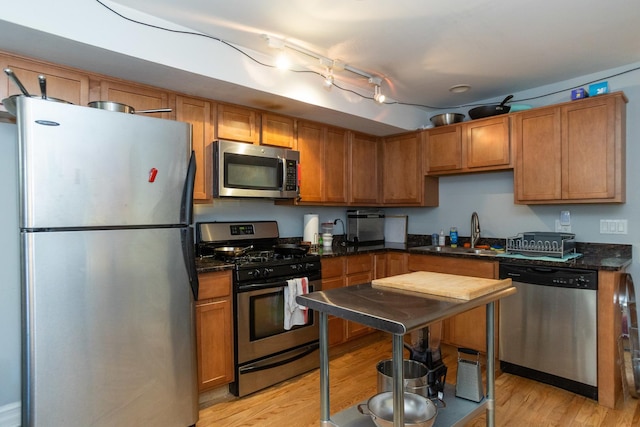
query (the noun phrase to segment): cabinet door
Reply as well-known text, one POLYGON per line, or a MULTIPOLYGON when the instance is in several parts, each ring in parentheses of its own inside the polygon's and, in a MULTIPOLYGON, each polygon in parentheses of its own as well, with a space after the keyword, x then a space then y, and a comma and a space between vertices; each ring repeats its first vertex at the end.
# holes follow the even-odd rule
POLYGON ((212 200, 212 152, 213 130, 211 111, 212 107, 210 102, 202 100, 178 96, 176 98, 176 119, 185 122, 192 124, 192 147, 195 154, 196 162, 196 173, 194 191, 194 200, 212 200))
POLYGON ((300 153, 300 168, 301 172, 300 183, 300 194, 301 202, 320 202, 323 200, 324 156, 323 131, 322 126, 306 122, 299 122, 298 129, 297 147, 300 153))
POLYGON ((423 182, 421 148, 421 133, 412 133, 385 139, 383 143, 383 203, 392 205, 396 204, 403 205, 418 205, 422 203, 423 182))
POLYGON ((353 205, 378 205, 380 194, 378 180, 380 173, 379 161, 381 148, 380 142, 377 138, 359 134, 353 134, 349 146, 350 151, 349 184, 349 203, 353 205))
POLYGON ((387 262, 387 267, 386 276, 393 276, 408 273, 408 254, 399 252, 389 252, 386 254, 387 262))
MULTIPOLYGON (((329 345, 332 346, 344 342, 346 338, 345 329, 345 320, 331 315, 328 318, 329 333, 328 334, 329 345)), ((345 281, 342 275, 341 276, 324 279, 322 279, 322 289, 325 290, 344 287, 345 281)))
MULTIPOLYGON (((169 104, 169 93, 158 89, 106 80, 100 81, 100 99, 95 100, 109 101, 121 103, 132 107, 138 111, 169 108, 173 108, 169 104)), ((156 117, 166 119, 175 119, 175 111, 162 113, 141 113, 152 117, 156 117)))
MULTIPOLYGON (((76 105, 86 106, 89 101, 89 79, 88 75, 80 73, 70 70, 35 61, 31 61, 6 55, 0 55, 0 62, 3 68, 10 68, 29 92, 33 95, 41 94, 38 77, 41 74, 46 77, 47 89, 47 96, 64 100, 76 105)), ((21 93, 18 87, 7 77, 0 86, 0 99, 4 99, 8 96, 21 93)))
POLYGON ((466 165, 468 169, 479 168, 487 168, 496 169, 497 166, 509 167, 511 163, 509 129, 509 116, 503 116, 497 118, 478 121, 472 121, 464 124, 464 146, 466 150, 466 165))
POLYGON ((387 254, 382 253, 380 254, 374 254, 374 271, 373 278, 376 279, 387 277, 387 254))
POLYGON ((233 341, 231 333, 231 325, 232 311, 230 299, 226 299, 196 304, 196 323, 199 391, 202 391, 213 387, 230 383, 234 379, 233 360, 229 355, 233 355, 233 341))
POLYGON ((616 161, 615 106, 615 99, 611 97, 589 99, 582 102, 566 105, 562 109, 562 200, 610 199, 616 196, 615 168, 623 165, 616 161))
POLYGON ((462 124, 431 129, 426 132, 427 150, 428 152, 424 163, 428 166, 428 172, 460 170, 463 166, 462 161, 462 124))
POLYGON ((516 148, 516 162, 514 172, 515 183, 514 188, 516 202, 559 200, 562 196, 562 177, 561 168, 562 164, 561 129, 561 114, 559 108, 551 107, 522 112, 514 116, 512 140, 516 148))
POLYGON ((324 196, 323 201, 333 204, 346 204, 347 200, 347 175, 348 155, 347 132, 341 129, 328 128, 326 132, 326 137, 324 145, 324 196))
MULTIPOLYGON (((321 260, 322 268, 322 289, 325 290, 343 287, 345 286, 345 257, 336 257, 334 258, 325 258, 321 260)), ((345 320, 331 315, 328 318, 328 328, 329 326, 328 338, 330 346, 342 343, 346 340, 345 320)))
POLYGON ((294 142, 295 123, 292 118, 268 113, 262 113, 261 140, 261 144, 264 145, 276 146, 290 149, 293 148, 294 142))
POLYGON ((245 142, 256 144, 260 143, 260 116, 256 111, 246 108, 225 104, 217 104, 217 137, 221 139, 245 142))
POLYGON ((199 274, 200 285, 199 299, 196 303, 195 311, 198 375, 199 390, 202 391, 213 387, 227 384, 234 380, 233 361, 234 357, 233 346, 233 314, 231 292, 232 280, 230 271, 199 274))

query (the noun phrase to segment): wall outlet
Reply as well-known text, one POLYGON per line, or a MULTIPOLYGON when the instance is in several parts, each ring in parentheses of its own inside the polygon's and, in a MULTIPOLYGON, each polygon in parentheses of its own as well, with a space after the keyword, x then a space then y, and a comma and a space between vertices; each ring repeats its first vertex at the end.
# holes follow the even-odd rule
POLYGON ((555 231, 558 232, 563 232, 570 233, 571 231, 571 224, 565 225, 562 224, 560 219, 556 219, 555 222, 555 231))

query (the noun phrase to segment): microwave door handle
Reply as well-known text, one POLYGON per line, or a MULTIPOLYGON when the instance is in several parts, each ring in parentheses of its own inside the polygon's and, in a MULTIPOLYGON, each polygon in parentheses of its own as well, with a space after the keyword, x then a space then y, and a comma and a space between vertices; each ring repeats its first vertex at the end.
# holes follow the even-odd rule
POLYGON ((281 158, 279 160, 280 166, 278 169, 278 181, 280 189, 280 191, 284 191, 285 189, 285 184, 284 179, 286 167, 286 160, 281 158))

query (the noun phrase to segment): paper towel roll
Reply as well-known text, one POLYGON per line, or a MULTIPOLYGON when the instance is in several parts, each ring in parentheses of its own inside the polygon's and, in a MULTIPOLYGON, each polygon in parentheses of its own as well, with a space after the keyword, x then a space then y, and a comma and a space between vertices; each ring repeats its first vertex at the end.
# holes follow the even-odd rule
POLYGON ((310 242, 313 244, 318 244, 319 222, 318 214, 304 214, 304 224, 303 241, 310 242))

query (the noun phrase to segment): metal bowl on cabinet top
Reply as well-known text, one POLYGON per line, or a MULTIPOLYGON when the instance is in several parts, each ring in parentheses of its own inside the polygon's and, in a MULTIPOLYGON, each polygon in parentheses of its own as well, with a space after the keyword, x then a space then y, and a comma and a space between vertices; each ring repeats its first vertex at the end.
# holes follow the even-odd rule
POLYGON ((460 113, 443 113, 431 117, 430 120, 435 127, 441 126, 448 125, 461 122, 465 119, 465 115, 460 113))

